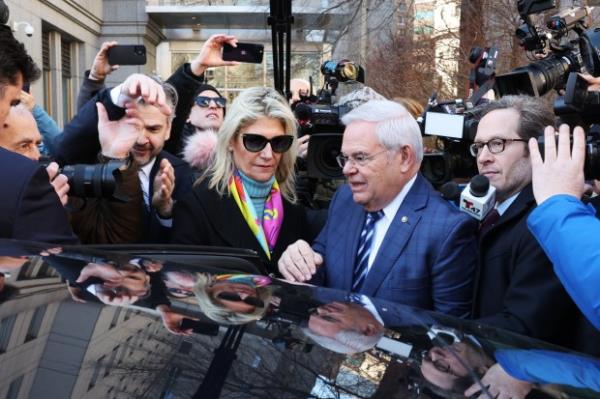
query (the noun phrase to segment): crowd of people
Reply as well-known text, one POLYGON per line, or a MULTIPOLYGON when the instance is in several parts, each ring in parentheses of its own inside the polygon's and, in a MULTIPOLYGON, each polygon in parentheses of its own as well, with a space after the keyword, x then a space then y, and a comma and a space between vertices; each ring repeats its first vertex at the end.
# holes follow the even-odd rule
POLYGON ((272 88, 255 87, 242 90, 231 104, 213 87, 203 82, 206 68, 236 65, 220 58, 223 44, 237 45, 236 37, 216 34, 206 41, 196 59, 180 67, 166 80, 135 73, 114 88, 103 87, 105 78, 114 68, 107 62, 107 52, 116 42, 104 42, 80 88, 77 115, 61 130, 22 88, 24 82, 34 82, 41 72, 7 26, 0 29, 0 163, 2 170, 0 237, 63 244, 174 243, 252 249, 258 253, 266 274, 293 282, 310 283, 465 318, 600 357, 600 300, 597 287, 600 279, 600 250, 595 233, 600 227, 593 210, 579 201, 583 191, 584 132, 575 128, 571 151, 568 127, 562 125, 556 134, 553 114, 540 99, 524 96, 505 96, 482 107, 472 150, 479 170, 496 189, 496 207, 481 224, 444 200, 420 172, 425 146, 415 117, 400 102, 370 99, 355 107, 341 119, 346 128, 338 161, 347 180, 333 196, 324 226, 313 226, 305 208, 296 201, 295 170, 298 155, 306 155, 307 142, 297 138, 297 124, 288 100, 272 88), (118 189, 128 200, 111 197, 75 198, 71 195, 67 177, 59 173, 59 166, 78 164, 106 164, 117 162, 118 189), (545 130, 545 160, 541 156, 535 139, 545 130), (37 163, 42 153, 52 160, 46 167, 37 163))

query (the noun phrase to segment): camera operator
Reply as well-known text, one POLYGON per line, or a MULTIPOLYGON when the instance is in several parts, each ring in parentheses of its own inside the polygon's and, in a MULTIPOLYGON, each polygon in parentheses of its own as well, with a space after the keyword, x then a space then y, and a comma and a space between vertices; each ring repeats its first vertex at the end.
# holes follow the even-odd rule
POLYGON ((530 139, 529 145, 532 161, 533 192, 539 207, 528 217, 528 227, 553 263, 554 271, 579 308, 596 329, 600 330, 600 247, 597 240, 600 235, 600 222, 595 216, 595 212, 591 206, 584 205, 579 199, 583 193, 584 179, 583 167, 585 156, 585 134, 579 126, 573 130, 573 148, 571 153, 568 125, 563 125, 559 128, 558 147, 556 145, 554 128, 548 126, 545 131, 544 160, 542 160, 536 139, 530 139))
MULTIPOLYGON (((4 171, 0 175, 0 201, 2 208, 0 215, 0 237, 7 238, 32 240, 66 244, 78 242, 69 226, 66 213, 49 181, 48 173, 36 163, 20 155, 4 149, 0 149, 0 168, 4 171)), ((12 106, 19 104, 23 83, 35 81, 41 73, 22 44, 15 39, 9 26, 0 25, 0 124, 4 124, 12 106)))

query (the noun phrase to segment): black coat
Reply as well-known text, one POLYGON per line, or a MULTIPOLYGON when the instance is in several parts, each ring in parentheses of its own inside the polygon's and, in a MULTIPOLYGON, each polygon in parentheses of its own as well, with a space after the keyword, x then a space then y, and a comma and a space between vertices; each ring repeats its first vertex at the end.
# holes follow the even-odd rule
POLYGON ((284 215, 282 227, 270 261, 244 219, 234 199, 228 195, 221 196, 214 190, 209 189, 206 181, 194 187, 191 192, 182 200, 177 202, 174 209, 172 239, 172 243, 183 244, 229 247, 250 249, 257 252, 266 268, 268 273, 273 273, 279 276, 277 261, 287 246, 300 239, 306 240, 310 243, 313 239, 309 235, 309 229, 304 209, 299 205, 294 205, 284 199, 283 203, 284 215))
POLYGON ((21 155, 0 148, 0 185, 2 189, 0 193, 0 238, 6 238, 47 242, 61 244, 75 244, 78 240, 73 234, 67 219, 67 215, 54 189, 50 184, 46 170, 37 163, 30 160, 21 155))
POLYGON ((527 185, 494 226, 479 238, 479 254, 473 305, 473 317, 484 323, 528 336, 541 339, 559 345, 570 346, 573 316, 578 312, 570 298, 555 275, 551 263, 538 243, 527 228, 526 221, 529 214, 536 206, 531 185, 527 185))

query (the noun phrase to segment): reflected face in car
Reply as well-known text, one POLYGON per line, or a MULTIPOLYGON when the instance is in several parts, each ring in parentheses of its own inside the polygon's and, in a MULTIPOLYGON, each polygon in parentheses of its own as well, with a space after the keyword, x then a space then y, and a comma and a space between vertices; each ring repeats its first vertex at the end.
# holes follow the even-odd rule
POLYGON ((364 335, 371 336, 377 334, 383 330, 383 325, 377 321, 369 311, 359 304, 348 303, 332 302, 332 303, 320 306, 315 311, 309 318, 308 327, 312 332, 322 336, 333 338, 341 331, 356 331, 364 335))
POLYGON ((179 298, 183 298, 195 296, 192 290, 197 281, 194 275, 190 273, 177 271, 171 271, 164 273, 164 282, 170 295, 179 298))
POLYGON ((264 307, 265 305, 262 300, 258 298, 256 289, 244 284, 225 281, 215 283, 212 287, 208 288, 209 294, 213 302, 235 312, 242 313, 253 313, 257 307, 264 307))
POLYGON ((482 374, 486 367, 487 359, 481 351, 463 342, 458 342, 446 347, 440 347, 436 346, 427 351, 422 352, 421 357, 421 372, 424 378, 433 384, 443 389, 450 390, 454 389, 458 381, 465 378, 469 378, 469 371, 465 365, 482 374))
POLYGON ((140 269, 132 265, 125 265, 119 270, 119 274, 123 277, 119 285, 119 286, 127 290, 130 294, 138 296, 143 296, 148 292, 150 285, 150 278, 147 273, 140 269))

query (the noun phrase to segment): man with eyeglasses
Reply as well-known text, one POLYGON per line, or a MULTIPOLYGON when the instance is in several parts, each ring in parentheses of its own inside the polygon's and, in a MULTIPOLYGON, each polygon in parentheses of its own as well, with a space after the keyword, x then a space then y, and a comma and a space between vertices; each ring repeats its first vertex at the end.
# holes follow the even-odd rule
POLYGON ((471 146, 471 153, 476 157, 479 173, 487 177, 496 189, 496 207, 483 221, 479 236, 479 254, 472 314, 478 321, 514 332, 565 346, 573 347, 572 339, 576 309, 553 272, 552 265, 535 239, 528 230, 526 222, 528 216, 536 206, 531 184, 532 179, 531 164, 527 142, 529 138, 539 136, 547 125, 553 125, 553 116, 540 99, 526 96, 505 96, 499 100, 488 104, 481 111, 481 116, 474 142, 471 146))
POLYGON ((345 115, 342 120, 346 127, 338 160, 349 183, 337 190, 330 206, 327 222, 312 247, 300 240, 288 247, 280 259, 279 270, 286 279, 293 281, 308 281, 312 283, 458 316, 465 316, 469 314, 476 254, 475 221, 454 208, 439 195, 419 172, 423 154, 421 133, 416 121, 402 105, 391 101, 371 100, 345 115))

